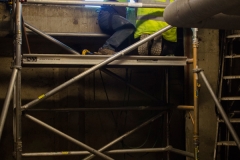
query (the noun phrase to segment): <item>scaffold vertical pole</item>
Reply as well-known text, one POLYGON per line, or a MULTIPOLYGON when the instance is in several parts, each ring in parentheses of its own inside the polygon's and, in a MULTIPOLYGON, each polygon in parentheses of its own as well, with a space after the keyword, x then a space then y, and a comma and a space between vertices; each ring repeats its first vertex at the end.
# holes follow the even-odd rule
POLYGON ((198 98, 199 88, 198 77, 198 73, 194 72, 198 68, 197 61, 197 54, 198 42, 197 33, 198 29, 196 28, 192 28, 193 36, 193 93, 194 111, 194 123, 193 134, 194 152, 194 158, 195 160, 199 160, 199 125, 199 115, 198 98))
MULTIPOLYGON (((21 130, 22 132, 21 125, 21 117, 22 113, 21 108, 21 72, 19 69, 17 76, 15 85, 14 96, 14 104, 15 108, 14 112, 15 116, 15 120, 14 122, 16 126, 15 135, 16 136, 15 143, 14 148, 15 146, 15 156, 16 160, 21 160, 22 158, 21 153, 22 155, 22 143, 21 130)), ((14 63, 14 67, 17 68, 21 68, 21 58, 22 38, 22 5, 20 1, 18 0, 16 0, 16 4, 15 31, 15 44, 14 63)))

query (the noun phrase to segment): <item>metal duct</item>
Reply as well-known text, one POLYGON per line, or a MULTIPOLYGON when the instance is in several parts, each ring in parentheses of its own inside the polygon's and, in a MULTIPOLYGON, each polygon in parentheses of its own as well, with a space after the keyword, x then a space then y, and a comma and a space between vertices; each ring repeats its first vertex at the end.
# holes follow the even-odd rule
POLYGON ((164 12, 164 18, 167 23, 173 26, 187 28, 201 28, 222 29, 240 29, 240 13, 236 8, 240 6, 240 1, 238 0, 230 0, 232 1, 226 0, 176 0, 176 1, 167 6, 164 12))

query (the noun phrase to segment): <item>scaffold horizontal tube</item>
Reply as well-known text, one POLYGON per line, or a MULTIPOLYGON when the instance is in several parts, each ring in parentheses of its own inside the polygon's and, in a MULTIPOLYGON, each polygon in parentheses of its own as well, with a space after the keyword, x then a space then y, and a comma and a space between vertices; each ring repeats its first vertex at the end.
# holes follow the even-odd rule
POLYGON ((113 2, 107 2, 89 1, 62 1, 44 0, 27 0, 27 3, 36 4, 47 4, 64 5, 92 5, 97 6, 95 5, 102 6, 121 6, 126 7, 143 8, 167 8, 165 7, 169 4, 165 2, 153 3, 152 4, 146 3, 133 3, 113 2))
POLYGON ((179 106, 178 104, 177 109, 186 110, 193 110, 194 108, 194 106, 180 105, 179 106))
MULTIPOLYGON (((103 153, 108 154, 119 154, 128 153, 132 153, 155 152, 164 152, 168 151, 173 152, 178 154, 187 156, 193 158, 193 153, 188 152, 173 148, 171 147, 173 146, 167 146, 163 148, 148 148, 130 149, 124 149, 112 150, 103 152, 103 153)), ((55 156, 67 156, 84 155, 88 155, 91 153, 87 151, 62 151, 60 152, 42 152, 24 153, 21 155, 24 157, 32 157, 55 156)))

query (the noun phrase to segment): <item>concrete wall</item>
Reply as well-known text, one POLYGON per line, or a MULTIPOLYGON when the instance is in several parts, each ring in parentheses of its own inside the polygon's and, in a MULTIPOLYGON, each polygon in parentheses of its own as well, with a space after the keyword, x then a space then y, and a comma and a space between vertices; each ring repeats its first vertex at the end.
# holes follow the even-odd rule
MULTIPOLYGON (((24 4, 22 9, 22 13, 24 21, 29 24, 43 32, 52 32, 56 33, 60 32, 81 33, 102 33, 97 23, 97 8, 91 7, 90 8, 73 6, 59 5, 60 6, 46 5, 24 4)), ((0 3, 0 36, 5 36, 11 33, 11 21, 12 21, 9 9, 8 9, 4 3, 0 3)))
POLYGON ((5 4, 4 3, 0 3, 0 18, 1 16, 0 21, 0 37, 6 36, 6 35, 10 34, 11 30, 11 18, 10 13, 5 4))
POLYGON ((97 8, 92 8, 94 7, 89 8, 83 7, 76 7, 63 5, 59 6, 44 5, 24 5, 23 8, 23 15, 24 21, 44 32, 62 32, 79 33, 77 32, 84 33, 101 33, 101 31, 97 23, 97 8))

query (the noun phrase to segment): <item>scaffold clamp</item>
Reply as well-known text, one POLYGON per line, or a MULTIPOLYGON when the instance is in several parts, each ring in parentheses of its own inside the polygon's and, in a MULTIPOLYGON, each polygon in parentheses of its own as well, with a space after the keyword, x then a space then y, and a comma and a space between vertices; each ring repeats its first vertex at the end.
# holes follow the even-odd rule
POLYGON ((196 68, 198 69, 193 69, 193 73, 198 73, 204 70, 200 68, 196 68))

